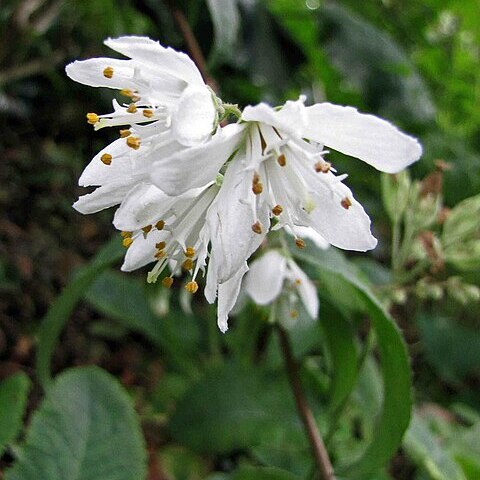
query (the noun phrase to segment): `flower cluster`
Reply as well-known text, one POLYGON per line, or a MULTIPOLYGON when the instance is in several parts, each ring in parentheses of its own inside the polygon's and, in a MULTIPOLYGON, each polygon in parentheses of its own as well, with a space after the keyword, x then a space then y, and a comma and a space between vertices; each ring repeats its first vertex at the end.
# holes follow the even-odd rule
MULTIPOLYGON (((170 273, 161 280, 166 287, 172 286, 174 276, 184 270, 190 276, 185 288, 193 294, 198 290, 197 277, 199 271, 206 276, 205 296, 209 302, 218 301, 218 323, 221 330, 226 332, 228 315, 236 302, 244 275, 248 270, 247 261, 263 242, 269 231, 285 228, 296 237, 296 244, 301 248, 306 237, 347 250, 365 251, 375 247, 376 241, 370 230, 370 219, 344 182, 346 175, 338 175, 326 158, 326 147, 360 159, 381 171, 396 173, 420 158, 422 151, 418 142, 386 121, 371 115, 362 114, 353 108, 324 103, 306 106, 304 97, 275 109, 263 103, 245 108, 235 123, 221 126, 219 121, 225 117, 225 105, 204 82, 199 71, 189 57, 144 37, 123 37, 107 40, 105 44, 130 59, 95 58, 70 64, 66 70, 71 79, 90 86, 115 88, 127 100, 121 104, 113 100, 113 112, 107 115, 87 114, 87 121, 97 129, 109 126, 121 126, 119 138, 96 155, 80 177, 79 185, 98 187, 91 193, 81 197, 73 206, 81 213, 92 213, 119 204, 113 223, 121 232, 127 252, 122 270, 131 271, 154 262, 147 281, 155 282, 167 267, 170 273)), ((265 269, 272 272, 277 286, 288 280, 298 291, 298 295, 312 317, 316 316, 318 302, 310 284, 295 264, 275 251, 267 254, 252 266, 245 288, 258 303, 268 303, 278 294, 276 286, 263 295, 261 289, 250 287, 265 269)))

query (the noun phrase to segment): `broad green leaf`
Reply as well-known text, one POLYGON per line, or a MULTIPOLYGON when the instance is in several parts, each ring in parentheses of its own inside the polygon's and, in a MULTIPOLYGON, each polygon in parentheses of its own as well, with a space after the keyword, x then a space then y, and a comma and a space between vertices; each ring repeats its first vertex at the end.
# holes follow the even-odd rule
POLYGON ((231 475, 231 480, 299 480, 303 477, 301 477, 294 475, 287 471, 276 468, 268 467, 241 467, 231 475))
POLYGON ((240 28, 240 16, 237 4, 237 0, 207 0, 207 5, 209 9, 214 29, 215 40, 213 50, 210 57, 215 60, 224 58, 229 60, 234 59, 237 53, 236 46, 240 28))
POLYGON ((247 367, 232 363, 219 365, 210 369, 199 381, 188 390, 178 404, 169 424, 169 429, 175 440, 195 451, 203 453, 224 454, 238 449, 251 448, 259 444, 278 424, 280 418, 283 425, 292 428, 300 428, 291 394, 286 383, 273 380, 261 372, 259 367, 247 367))
POLYGON ((41 384, 46 387, 50 384, 51 380, 50 363, 58 339, 63 328, 68 320, 71 313, 90 285, 101 272, 122 258, 124 251, 118 238, 113 238, 100 250, 90 263, 80 268, 74 277, 54 302, 43 319, 40 326, 38 334, 38 346, 36 360, 36 369, 38 378, 41 384))
POLYGON ((352 476, 357 479, 368 477, 384 465, 392 456, 400 445, 401 440, 410 420, 411 402, 411 384, 410 371, 407 353, 400 331, 392 319, 385 311, 367 287, 359 280, 351 266, 346 260, 340 260, 341 256, 332 249, 324 251, 310 248, 302 250, 297 250, 293 253, 300 259, 317 267, 322 285, 327 286, 334 280, 337 290, 329 289, 329 301, 335 304, 342 293, 338 289, 338 285, 343 284, 354 290, 362 304, 362 309, 369 317, 376 334, 383 382, 383 402, 376 426, 373 439, 361 457, 349 465, 339 465, 338 473, 352 476))
POLYGON ((22 421, 28 397, 28 393, 31 383, 29 378, 25 373, 21 372, 7 378, 0 383, 0 458, 4 449, 7 445, 15 440, 22 427, 22 421))
POLYGON ((325 336, 332 364, 332 380, 329 393, 329 411, 333 412, 342 406, 354 388, 359 372, 357 356, 352 327, 347 321, 325 302, 323 302, 320 316, 321 326, 325 336))
POLYGON ((15 464, 5 475, 5 480, 144 480, 146 473, 146 455, 141 430, 130 399, 117 381, 104 371, 96 367, 84 367, 69 370, 58 376, 48 390, 45 399, 33 416, 24 445, 15 464))
POLYGON ((165 353, 165 359, 167 363, 183 371, 192 367, 189 359, 196 351, 198 345, 200 324, 197 320, 185 315, 173 308, 163 317, 156 315, 150 306, 146 283, 129 275, 111 271, 101 273, 85 294, 86 300, 98 311, 122 324, 129 329, 142 333, 165 353))
POLYGON ((434 435, 432 431, 428 428, 428 423, 417 414, 415 414, 412 419, 410 426, 406 433, 403 444, 408 454, 414 459, 416 464, 422 466, 428 473, 432 480, 467 480, 460 467, 456 463, 448 451, 434 435))

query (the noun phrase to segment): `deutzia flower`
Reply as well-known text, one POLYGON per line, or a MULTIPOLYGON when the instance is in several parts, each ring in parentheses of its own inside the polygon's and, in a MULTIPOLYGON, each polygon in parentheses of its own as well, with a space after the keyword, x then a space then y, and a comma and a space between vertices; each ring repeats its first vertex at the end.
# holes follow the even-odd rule
MULTIPOLYGON (((325 157, 324 145, 346 154, 355 156, 380 170, 392 173, 397 172, 419 159, 422 149, 416 139, 406 135, 389 123, 374 116, 361 114, 355 108, 338 106, 327 103, 306 107, 301 100, 287 103, 280 109, 274 109, 265 104, 245 108, 241 121, 228 136, 216 136, 209 142, 158 160, 153 166, 152 181, 167 194, 175 195, 210 182, 220 173, 224 175, 222 185, 206 216, 211 246, 205 294, 209 302, 213 302, 218 294, 218 319, 221 330, 226 329, 228 313, 233 306, 240 287, 241 277, 246 270, 245 262, 262 242, 270 228, 277 229, 287 226, 296 234, 298 227, 306 228, 330 244, 346 250, 365 251, 376 247, 376 240, 370 232, 370 219, 343 181, 347 175, 334 175, 335 171, 325 157)), ((303 247, 303 239, 296 238, 297 247, 303 247)))
POLYGON ((187 55, 162 46, 157 42, 145 37, 126 36, 115 39, 107 39, 104 44, 131 59, 95 58, 71 63, 66 68, 67 75, 74 80, 89 86, 117 89, 129 101, 121 104, 113 100, 113 113, 105 115, 87 114, 87 121, 97 129, 109 126, 126 126, 119 131, 120 137, 96 155, 80 177, 78 185, 99 187, 92 193, 81 197, 73 206, 82 213, 92 213, 120 203, 134 187, 143 182, 149 182, 149 173, 153 162, 158 158, 167 157, 192 145, 204 142, 210 138, 218 123, 217 100, 202 78, 194 63, 187 55))
POLYGON ((301 300, 310 318, 317 319, 319 304, 316 288, 308 277, 292 259, 284 256, 277 250, 270 250, 252 263, 245 279, 243 287, 247 294, 259 305, 266 305, 271 304, 275 301, 279 303, 280 309, 280 320, 288 318, 296 318, 298 314, 297 303, 301 300))

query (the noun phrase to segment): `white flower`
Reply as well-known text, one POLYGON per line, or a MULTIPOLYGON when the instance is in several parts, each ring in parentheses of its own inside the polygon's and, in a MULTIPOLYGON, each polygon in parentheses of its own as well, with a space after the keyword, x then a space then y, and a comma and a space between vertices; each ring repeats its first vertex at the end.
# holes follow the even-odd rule
MULTIPOLYGON (((419 159, 422 151, 418 141, 404 134, 388 122, 373 116, 360 114, 354 108, 337 106, 328 103, 305 107, 302 100, 287 103, 278 111, 265 104, 245 108, 241 124, 229 125, 228 135, 217 135, 209 142, 158 160, 153 165, 152 182, 168 194, 175 195, 210 182, 220 173, 224 174, 222 186, 206 217, 211 246, 205 294, 208 301, 213 302, 218 294, 218 322, 222 331, 226 329, 228 314, 235 303, 243 273, 247 270, 246 261, 262 242, 270 228, 277 229, 284 227, 297 234, 299 227, 334 246, 350 250, 366 251, 375 247, 376 241, 370 231, 370 219, 348 188, 342 182, 347 175, 336 176, 329 162, 324 159, 324 146, 332 147, 344 153, 354 155, 382 171, 396 172, 419 159)), ((297 245, 302 248, 303 240, 297 237, 297 245)))
POLYGON ((298 313, 296 304, 300 299, 311 319, 317 319, 319 303, 315 286, 306 275, 291 258, 287 258, 276 250, 270 250, 252 263, 244 281, 244 289, 254 302, 260 305, 268 305, 279 299, 292 318, 296 317, 298 313))
POLYGON ((120 137, 96 155, 78 180, 81 186, 98 186, 94 192, 79 199, 73 206, 82 213, 93 213, 108 207, 121 203, 131 189, 142 182, 149 182, 149 173, 153 162, 159 158, 166 157, 209 139, 214 131, 218 120, 216 99, 204 82, 199 71, 188 56, 170 48, 166 48, 148 38, 128 36, 104 41, 106 45, 131 58, 127 60, 107 58, 94 58, 69 64, 66 68, 67 75, 76 81, 91 86, 118 89, 122 95, 126 96, 130 103, 121 105, 113 100, 114 113, 105 115, 87 114, 88 121, 97 129, 102 127, 127 125, 120 133, 120 137))

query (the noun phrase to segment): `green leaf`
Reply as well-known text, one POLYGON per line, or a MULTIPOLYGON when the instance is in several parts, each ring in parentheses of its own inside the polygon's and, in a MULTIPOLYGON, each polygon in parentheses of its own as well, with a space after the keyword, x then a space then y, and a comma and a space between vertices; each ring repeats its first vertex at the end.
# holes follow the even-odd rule
POLYGON ((198 346, 200 325, 190 317, 182 314, 173 308, 163 317, 158 316, 152 311, 147 294, 147 286, 143 281, 118 272, 106 271, 101 274, 85 293, 85 298, 96 310, 120 323, 130 329, 142 333, 164 352, 167 363, 183 371, 192 368, 191 358, 195 353, 198 346))
POLYGON ((47 392, 46 398, 33 416, 24 446, 15 465, 5 474, 5 480, 143 480, 146 474, 146 455, 141 430, 130 399, 115 379, 98 367, 84 367, 70 370, 58 376, 47 392))
POLYGON ((37 377, 44 388, 48 387, 51 382, 50 362, 57 342, 61 332, 73 310, 82 297, 89 286, 101 272, 121 259, 125 253, 118 238, 114 236, 97 254, 90 263, 79 269, 72 281, 68 284, 57 298, 46 314, 41 323, 38 334, 38 346, 36 360, 36 365, 37 377))
POLYGON ((294 475, 287 471, 276 468, 268 467, 241 467, 231 476, 231 480, 299 480, 301 477, 294 475))
POLYGON ((329 408, 330 412, 335 412, 347 399, 355 386, 359 372, 357 356, 352 327, 347 321, 325 302, 323 302, 321 308, 320 320, 327 344, 332 364, 332 381, 330 385, 329 398, 329 408))
POLYGON ((358 300, 362 302, 363 312, 368 313, 372 326, 375 331, 378 346, 383 382, 383 402, 372 440, 361 457, 349 465, 342 465, 337 469, 339 474, 351 475, 359 479, 371 475, 385 464, 392 456, 400 445, 403 435, 409 424, 412 400, 411 395, 411 383, 409 363, 406 348, 399 330, 392 318, 388 315, 375 297, 365 285, 356 277, 354 268, 340 254, 332 249, 323 251, 309 247, 303 250, 294 250, 294 256, 317 267, 322 284, 328 286, 333 280, 337 289, 329 289, 328 301, 335 304, 342 293, 338 290, 338 286, 342 284, 349 288, 354 290, 358 300))
POLYGON ((19 433, 22 426, 22 421, 28 397, 28 392, 30 388, 31 384, 29 377, 24 373, 20 372, 9 377, 0 383, 0 458, 7 445, 15 440, 19 433))
POLYGON ((209 9, 214 29, 215 40, 213 49, 210 58, 214 60, 219 59, 234 59, 237 54, 236 45, 239 33, 240 25, 240 16, 237 4, 237 0, 207 0, 207 5, 209 9))
POLYGON ((417 414, 414 414, 411 424, 405 436, 404 442, 404 446, 408 454, 414 459, 416 464, 422 466, 428 473, 432 480, 467 480, 461 469, 429 428, 428 423, 417 414))
POLYGON ((247 367, 232 363, 219 365, 207 371, 206 375, 188 390, 178 404, 169 424, 169 429, 175 440, 193 450, 202 453, 225 454, 234 450, 251 448, 260 444, 262 439, 268 437, 270 432, 277 427, 279 417, 283 424, 291 428, 300 428, 292 397, 286 382, 275 381, 260 372, 260 367, 247 367))

